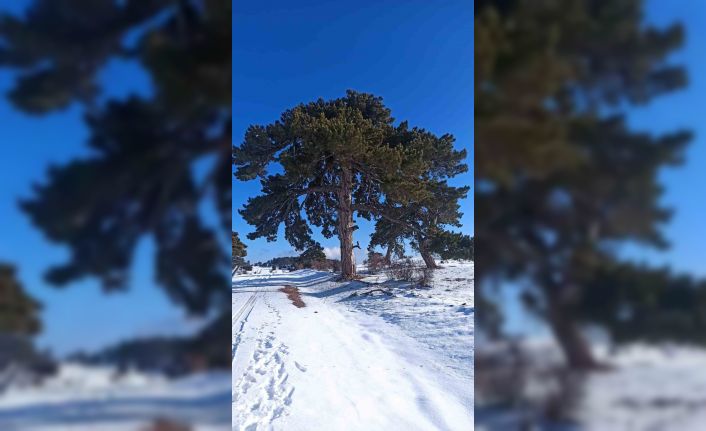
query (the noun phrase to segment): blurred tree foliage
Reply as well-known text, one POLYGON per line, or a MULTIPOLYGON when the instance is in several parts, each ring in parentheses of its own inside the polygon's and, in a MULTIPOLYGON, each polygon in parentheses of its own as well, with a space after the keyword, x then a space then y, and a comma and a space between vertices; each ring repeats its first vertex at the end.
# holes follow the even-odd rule
POLYGON ((24 336, 37 334, 41 328, 39 317, 41 306, 37 301, 26 293, 16 277, 16 271, 14 267, 4 263, 0 263, 0 334, 8 334, 24 336))
MULTIPOLYGON (((660 136, 630 129, 624 115, 631 106, 646 104, 657 97, 686 87, 686 70, 670 61, 668 56, 681 46, 685 35, 679 23, 661 29, 643 23, 642 0, 597 1, 593 0, 489 0, 475 2, 475 101, 476 225, 478 293, 475 300, 492 305, 491 287, 513 279, 516 286, 529 286, 524 292, 525 305, 547 321, 572 367, 588 369, 597 365, 581 332, 580 321, 600 324, 621 341, 648 338, 684 339, 694 337, 684 329, 703 331, 703 294, 684 286, 697 284, 689 279, 618 261, 615 247, 628 242, 661 249, 668 245, 659 228, 669 219, 670 211, 659 204, 662 188, 657 182, 660 169, 679 164, 691 134, 682 130, 660 136), (650 313, 667 307, 672 311, 658 315, 672 323, 660 330, 648 323, 650 313), (681 297, 682 308, 672 305, 681 297)), ((495 306, 485 322, 501 323, 495 306)))
POLYGON ((230 150, 231 140, 231 1, 222 0, 34 0, 22 15, 0 14, 0 67, 12 70, 17 80, 7 96, 18 110, 37 115, 49 114, 79 103, 85 108, 85 121, 89 131, 89 155, 48 169, 48 176, 21 205, 23 210, 50 240, 69 247, 70 261, 49 269, 48 281, 61 286, 86 276, 98 277, 105 289, 126 289, 130 265, 140 238, 154 237, 157 281, 174 301, 194 313, 206 313, 214 307, 229 311, 226 236, 231 224, 230 150), (133 95, 125 98, 104 98, 98 77, 106 64, 114 60, 136 62, 150 75, 153 89, 148 96, 133 95), (208 225, 198 207, 209 199, 217 210, 221 226, 208 225), (209 173, 197 175, 197 161, 214 160, 209 173))

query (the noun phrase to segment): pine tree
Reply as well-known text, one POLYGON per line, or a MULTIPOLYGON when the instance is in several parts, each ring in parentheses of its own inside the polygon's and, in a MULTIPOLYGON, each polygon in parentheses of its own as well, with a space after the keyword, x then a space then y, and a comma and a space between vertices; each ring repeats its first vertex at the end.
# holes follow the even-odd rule
POLYGON ((298 258, 299 264, 306 268, 311 268, 313 264, 318 263, 325 262, 327 259, 322 247, 317 243, 310 247, 305 250, 298 258))
POLYGON ((236 232, 232 232, 232 267, 233 271, 236 271, 246 264, 244 258, 247 254, 247 247, 240 239, 236 232))
MULTIPOLYGON (((597 365, 581 330, 585 318, 618 335, 608 319, 598 317, 590 299, 597 284, 607 289, 621 289, 626 281, 622 272, 613 269, 622 265, 614 252, 615 245, 629 240, 658 248, 667 245, 658 227, 668 219, 669 211, 658 204, 661 190, 656 177, 661 168, 679 163, 690 133, 679 131, 661 136, 630 130, 621 111, 627 106, 644 103, 686 85, 686 71, 666 59, 683 41, 683 32, 679 24, 660 29, 643 24, 642 0, 599 2, 589 0, 543 1, 476 1, 475 6, 475 96, 476 240, 479 244, 477 301, 489 303, 487 279, 524 280, 526 305, 548 323, 572 368, 591 368, 597 365)), ((630 279, 635 292, 647 284, 648 268, 632 267, 630 279)), ((666 285, 679 284, 678 278, 666 276, 661 279, 666 285)), ((654 328, 644 325, 633 332, 646 335, 654 328)), ((628 301, 625 307, 639 306, 628 301)))
POLYGON ((394 131, 393 141, 423 160, 424 166, 415 179, 416 186, 418 191, 415 195, 415 199, 399 199, 394 193, 386 197, 380 219, 376 224, 376 229, 371 238, 371 246, 379 245, 387 248, 387 260, 391 257, 390 252, 400 247, 404 240, 409 240, 413 248, 419 252, 428 268, 437 268, 432 254, 431 245, 435 237, 445 231, 448 226, 460 226, 461 213, 459 201, 466 198, 470 186, 454 187, 446 183, 449 179, 467 171, 469 167, 463 162, 466 157, 466 151, 454 149, 455 138, 449 134, 439 136, 420 128, 410 128, 406 122, 402 122, 394 131))
POLYGON ((431 242, 430 249, 432 252, 437 254, 443 259, 474 260, 474 242, 473 237, 460 233, 444 231, 434 237, 431 242))
POLYGON ((14 267, 5 263, 0 263, 0 334, 8 334, 24 336, 37 334, 41 328, 41 324, 38 315, 42 305, 37 301, 26 293, 16 277, 16 272, 14 267))
POLYGON ((33 0, 24 15, 0 14, 0 66, 13 71, 16 81, 8 96, 17 109, 38 116, 77 105, 85 107, 90 149, 85 157, 49 168, 47 181, 36 186, 33 194, 22 201, 22 209, 50 240, 69 247, 70 261, 50 269, 47 275, 51 283, 62 285, 87 276, 98 277, 106 289, 126 289, 127 275, 135 249, 142 238, 155 238, 156 278, 173 300, 193 313, 205 313, 215 306, 229 314, 227 282, 227 251, 222 240, 231 226, 230 148, 231 142, 231 2, 225 0, 185 1, 149 0, 105 1, 33 0), (153 85, 149 94, 113 99, 100 90, 99 75, 107 63, 117 59, 138 64, 150 77, 153 85), (205 199, 212 199, 220 220, 220 226, 210 226, 197 211, 205 199), (193 172, 196 162, 210 158, 217 160, 202 182, 193 172))
POLYGON ((451 187, 444 181, 427 181, 422 181, 428 194, 426 198, 418 202, 406 204, 398 204, 391 199, 386 202, 386 213, 392 217, 382 219, 376 223, 376 228, 371 238, 371 245, 388 246, 388 250, 393 250, 405 239, 410 240, 412 247, 419 252, 428 268, 433 269, 438 267, 432 253, 438 253, 439 239, 451 233, 445 230, 446 226, 453 226, 460 227, 460 220, 461 216, 459 200, 465 198, 469 190, 469 186, 459 187, 451 187))
POLYGON ((247 237, 251 239, 263 237, 270 241, 276 240, 280 224, 284 224, 285 238, 299 251, 313 246, 311 225, 318 227, 326 239, 337 235, 340 240, 342 276, 348 280, 355 275, 353 234, 356 229, 355 214, 369 220, 373 217, 391 216, 383 210, 383 199, 392 199, 403 204, 421 199, 426 192, 418 183, 422 173, 431 169, 422 155, 400 140, 400 131, 406 132, 406 123, 402 129, 393 127, 391 113, 378 96, 348 91, 345 97, 328 101, 321 100, 298 106, 283 113, 280 120, 265 126, 250 126, 246 132, 242 145, 233 149, 237 178, 244 181, 260 178, 263 194, 250 199, 239 212, 247 222, 256 228, 247 237), (282 173, 268 175, 267 168, 273 162, 282 167, 282 173))

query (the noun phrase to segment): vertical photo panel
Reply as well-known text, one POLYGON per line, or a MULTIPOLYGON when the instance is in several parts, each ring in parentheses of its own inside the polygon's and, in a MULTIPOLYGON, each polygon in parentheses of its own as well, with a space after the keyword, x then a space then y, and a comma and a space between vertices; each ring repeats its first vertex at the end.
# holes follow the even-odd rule
POLYGON ((705 425, 706 376, 704 372, 706 315, 705 233, 703 225, 706 198, 701 185, 706 181, 702 99, 706 88, 703 47, 706 4, 687 1, 620 0, 474 1, 474 83, 476 280, 475 423, 478 430, 697 430, 705 425))
POLYGON ((23 0, 0 5, 0 345, 0 430, 59 431, 133 430, 146 431, 228 430, 231 425, 231 384, 227 345, 231 337, 228 280, 230 253, 228 238, 231 225, 231 13, 231 0, 101 0, 83 1, 23 0))
POLYGON ((337 2, 237 1, 233 13, 233 85, 232 378, 232 426, 234 430, 338 431, 405 430, 473 430, 474 282, 472 78, 472 2, 462 1, 337 2))

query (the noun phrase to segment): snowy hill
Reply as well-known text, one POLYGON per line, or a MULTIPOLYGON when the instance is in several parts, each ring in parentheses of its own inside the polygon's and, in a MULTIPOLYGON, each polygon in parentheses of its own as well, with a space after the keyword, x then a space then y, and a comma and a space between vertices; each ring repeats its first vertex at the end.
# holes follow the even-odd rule
POLYGON ((193 431, 222 431, 227 429, 230 417, 227 406, 229 399, 230 384, 227 373, 208 373, 172 380, 160 376, 134 372, 120 374, 112 367, 97 367, 63 363, 57 374, 38 385, 10 388, 0 396, 0 429, 4 431, 85 431, 142 430, 157 419, 166 418, 178 423, 191 425, 193 431))
POLYGON ((273 273, 256 267, 252 273, 233 277, 233 318, 233 430, 313 430, 473 430, 473 263, 452 261, 436 272, 430 289, 413 289, 407 284, 398 282, 372 286, 368 282, 382 281, 374 275, 359 282, 335 282, 331 273, 309 270, 273 273), (305 307, 297 308, 285 294, 279 291, 284 285, 298 288, 305 307), (364 295, 360 294, 381 287, 383 291, 364 295))

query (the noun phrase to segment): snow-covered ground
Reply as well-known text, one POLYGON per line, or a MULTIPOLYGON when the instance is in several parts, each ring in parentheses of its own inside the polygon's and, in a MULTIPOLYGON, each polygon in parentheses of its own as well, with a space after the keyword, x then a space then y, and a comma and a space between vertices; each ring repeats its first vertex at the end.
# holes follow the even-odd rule
POLYGON ((0 431, 115 431, 120 430, 135 431, 142 430, 157 419, 168 419, 174 422, 191 426, 193 431, 220 431, 228 429, 230 418, 228 407, 230 399, 230 381, 227 373, 208 373, 172 380, 159 376, 133 372, 118 374, 112 367, 93 367, 66 363, 61 365, 57 374, 38 385, 11 387, 0 395, 0 431))
MULTIPOLYGON (((706 374, 703 369, 706 362, 706 349, 671 345, 660 346, 639 344, 630 345, 612 352, 603 344, 594 346, 594 354, 610 366, 610 370, 588 374, 580 388, 578 401, 571 413, 573 421, 564 424, 548 423, 534 429, 543 430, 566 431, 698 431, 706 429, 706 374)), ((501 409, 480 410, 477 414, 477 429, 490 431, 518 429, 527 411, 501 409)), ((556 346, 553 342, 542 339, 531 339, 526 343, 530 354, 549 362, 555 362, 559 356, 556 346)))
MULTIPOLYGON (((473 263, 451 262, 435 272, 432 289, 412 289, 399 283, 389 288, 390 295, 378 292, 370 296, 351 295, 379 287, 360 282, 334 282, 330 273, 308 270, 285 273, 255 268, 252 273, 233 277, 233 376, 233 430, 284 430, 288 431, 349 430, 473 430, 473 263), (297 309, 279 288, 285 286, 297 286, 307 307, 297 309)), ((363 281, 376 281, 374 276, 363 281)))

